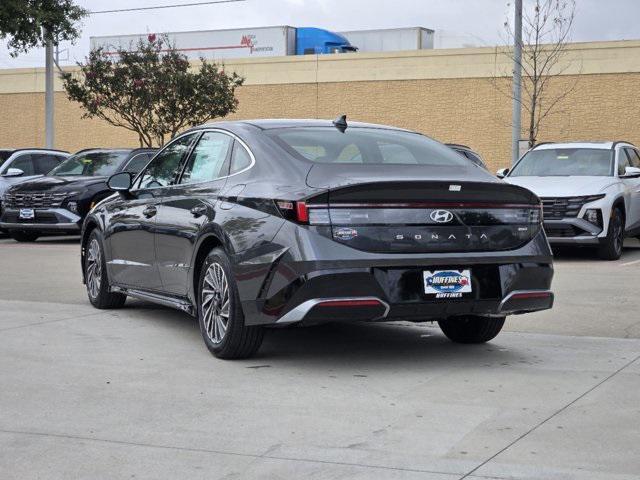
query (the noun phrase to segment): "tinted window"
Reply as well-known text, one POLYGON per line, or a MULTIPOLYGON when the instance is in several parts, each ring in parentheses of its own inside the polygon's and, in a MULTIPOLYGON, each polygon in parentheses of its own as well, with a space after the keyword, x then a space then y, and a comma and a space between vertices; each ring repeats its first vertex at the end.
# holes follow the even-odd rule
POLYGON ((320 163, 394 164, 454 166, 469 166, 469 160, 440 143, 418 134, 407 132, 383 129, 351 127, 343 133, 332 127, 306 127, 269 130, 265 132, 284 148, 298 158, 320 163))
POLYGON ((13 160, 8 168, 14 168, 22 170, 24 173, 24 175, 34 175, 34 168, 31 154, 23 154, 13 160))
POLYGON ((179 168, 184 157, 189 150, 192 143, 198 134, 194 133, 181 137, 170 144, 156 156, 153 160, 147 167, 138 182, 138 188, 154 188, 172 185, 175 181, 176 177, 179 172, 179 168))
POLYGON ((122 151, 101 151, 99 152, 82 152, 71 156, 61 163, 55 168, 48 173, 48 175, 69 176, 108 176, 114 173, 128 156, 130 152, 122 151))
POLYGON ((147 164, 151 158, 152 154, 144 153, 140 153, 135 155, 131 158, 127 164, 122 170, 135 174, 139 173, 147 164))
POLYGON ((47 174, 61 162, 66 158, 64 157, 55 155, 41 154, 32 155, 35 165, 35 170, 36 174, 47 174))
POLYGON ((247 168, 251 165, 251 158, 249 153, 240 142, 236 141, 234 143, 232 158, 230 174, 237 173, 247 168))
POLYGON ((510 177, 525 176, 610 176, 612 171, 613 153, 610 149, 569 148, 531 150, 517 164, 509 175, 510 177))
POLYGON ((205 132, 200 139, 194 148, 182 177, 180 183, 194 183, 210 181, 228 174, 228 164, 226 161, 233 139, 228 135, 217 132, 205 132))

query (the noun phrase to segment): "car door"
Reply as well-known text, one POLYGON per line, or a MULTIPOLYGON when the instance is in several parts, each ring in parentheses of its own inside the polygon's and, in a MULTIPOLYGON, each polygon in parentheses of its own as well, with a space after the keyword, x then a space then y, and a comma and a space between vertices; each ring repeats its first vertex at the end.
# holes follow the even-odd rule
MULTIPOLYGON (((628 192, 629 198, 626 227, 629 230, 636 230, 640 229, 640 176, 635 176, 633 177, 626 177, 622 179, 626 186, 628 192)), ((627 147, 625 150, 627 154, 629 166, 637 168, 640 168, 640 155, 636 149, 627 147)))
POLYGON ((198 134, 193 133, 179 137, 164 148, 136 179, 130 192, 120 195, 117 201, 109 204, 109 217, 105 234, 109 249, 107 263, 110 277, 112 282, 120 285, 148 290, 162 291, 162 285, 156 259, 155 237, 157 206, 165 189, 176 182, 185 158, 198 134))
POLYGON ((231 152, 234 139, 227 133, 217 130, 204 132, 192 150, 178 184, 165 189, 158 207, 156 238, 157 261, 164 292, 182 296, 187 294, 194 246, 200 230, 204 224, 215 216, 214 208, 219 194, 227 181, 231 152))

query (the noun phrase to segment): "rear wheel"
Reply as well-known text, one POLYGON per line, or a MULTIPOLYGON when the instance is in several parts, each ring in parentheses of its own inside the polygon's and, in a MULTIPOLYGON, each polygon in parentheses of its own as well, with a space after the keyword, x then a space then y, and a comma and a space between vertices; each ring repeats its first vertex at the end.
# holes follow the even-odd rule
POLYGON ((438 321, 439 326, 445 335, 453 342, 466 344, 483 343, 491 340, 496 337, 503 327, 506 317, 486 317, 467 315, 468 316, 454 317, 438 321))
POLYGON ((34 242, 38 239, 40 235, 38 232, 16 231, 11 231, 10 236, 15 240, 19 242, 34 242))
POLYGON ((259 326, 246 326, 234 277, 232 272, 230 260, 222 249, 217 248, 212 250, 205 260, 200 276, 199 285, 198 313, 200 329, 207 348, 218 358, 231 359, 246 358, 256 354, 263 340, 264 330, 259 326))
POLYGON ((100 309, 109 309, 122 307, 126 300, 126 295, 115 292, 110 292, 110 288, 108 280, 102 242, 102 237, 98 230, 93 230, 90 235, 87 244, 84 265, 85 282, 89 299, 93 306, 100 309))
POLYGON ((604 243, 599 247, 598 252, 599 257, 604 260, 617 260, 621 257, 623 249, 625 224, 623 215, 621 210, 617 207, 613 209, 609 223, 607 235, 605 238, 604 243))

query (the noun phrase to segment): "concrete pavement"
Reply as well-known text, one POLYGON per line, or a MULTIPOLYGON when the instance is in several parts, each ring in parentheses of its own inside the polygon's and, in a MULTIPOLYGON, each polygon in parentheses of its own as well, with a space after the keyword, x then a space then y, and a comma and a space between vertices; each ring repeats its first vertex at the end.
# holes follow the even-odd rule
POLYGON ((449 343, 435 326, 403 324, 331 324, 313 328, 269 331, 258 358, 229 362, 213 359, 202 343, 196 321, 178 312, 131 300, 122 310, 98 311, 89 306, 80 279, 77 242, 52 240, 24 246, 7 240, 0 244, 0 479, 86 479, 117 478, 155 479, 346 478, 379 479, 591 479, 624 480, 640 478, 640 331, 637 327, 638 289, 640 247, 632 241, 621 262, 590 261, 586 255, 564 254, 556 265, 557 308, 549 312, 511 318, 507 330, 486 346, 462 346, 449 343))

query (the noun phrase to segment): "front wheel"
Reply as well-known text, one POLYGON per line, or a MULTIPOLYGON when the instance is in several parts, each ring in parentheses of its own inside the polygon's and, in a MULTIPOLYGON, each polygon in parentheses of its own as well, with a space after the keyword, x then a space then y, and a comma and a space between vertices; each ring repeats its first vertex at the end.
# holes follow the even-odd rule
POLYGON ((454 317, 438 321, 440 327, 444 334, 452 341, 457 343, 470 344, 484 343, 490 341, 498 335, 503 327, 506 317, 486 317, 467 315, 468 316, 454 317))
POLYGON ((119 293, 110 291, 104 255, 103 242, 102 237, 98 230, 93 230, 90 235, 87 243, 84 267, 85 282, 89 299, 93 306, 100 309, 110 309, 122 307, 126 300, 126 295, 119 293))
POLYGON ((621 257, 623 249, 625 225, 623 214, 619 208, 614 208, 611 214, 607 234, 602 245, 599 247, 598 254, 601 259, 606 260, 617 260, 621 257))
POLYGON ((19 242, 34 242, 38 239, 40 235, 38 232, 16 231, 11 231, 10 236, 15 240, 19 242))
POLYGON ((217 248, 212 250, 206 258, 200 274, 199 285, 198 313, 200 329, 207 348, 218 358, 230 359, 247 358, 255 354, 262 343, 264 332, 263 328, 258 326, 246 326, 235 280, 233 275, 229 258, 222 249, 217 248))

